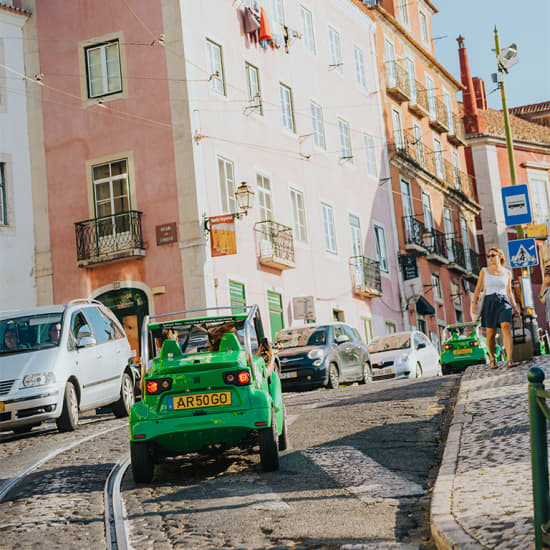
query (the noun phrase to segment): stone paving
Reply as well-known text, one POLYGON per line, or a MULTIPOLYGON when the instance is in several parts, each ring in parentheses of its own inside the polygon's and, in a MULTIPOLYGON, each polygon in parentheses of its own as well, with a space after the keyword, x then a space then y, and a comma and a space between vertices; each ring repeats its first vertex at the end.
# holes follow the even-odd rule
POLYGON ((463 377, 442 463, 433 495, 431 510, 432 532, 439 548, 534 549, 533 513, 527 385, 527 371, 535 364, 543 368, 548 380, 550 373, 550 357, 542 356, 513 368, 500 367, 492 371, 485 364, 468 368, 463 377))

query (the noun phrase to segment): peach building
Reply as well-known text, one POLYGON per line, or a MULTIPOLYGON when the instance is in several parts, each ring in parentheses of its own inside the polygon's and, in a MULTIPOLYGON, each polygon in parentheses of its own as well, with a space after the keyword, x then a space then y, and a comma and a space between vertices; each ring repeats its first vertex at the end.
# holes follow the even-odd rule
POLYGON ((150 0, 75 2, 20 0, 36 27, 40 78, 27 82, 37 95, 41 93, 54 303, 88 295, 106 302, 124 322, 137 347, 136 333, 144 315, 197 307, 258 303, 272 336, 283 326, 310 321, 344 320, 357 328, 365 338, 402 329, 404 318, 399 296, 398 247, 383 118, 385 89, 376 60, 376 22, 351 0, 334 0, 326 3, 265 0, 258 4, 265 9, 261 29, 255 29, 255 2, 150 0), (227 214, 235 228, 236 254, 212 255, 210 237, 217 235, 215 216, 227 214), (255 204, 243 216, 234 194, 243 181, 254 194, 255 204))
POLYGON ((376 46, 384 109, 383 113, 388 140, 391 178, 388 183, 393 192, 403 287, 403 306, 406 311, 406 325, 417 327, 428 335, 434 344, 440 345, 444 325, 469 320, 471 293, 480 269, 480 260, 477 245, 475 219, 481 208, 476 196, 472 180, 468 174, 464 155, 465 135, 457 104, 457 93, 463 88, 435 58, 432 43, 431 18, 438 11, 430 0, 374 0, 366 2, 355 1, 376 21, 376 46))

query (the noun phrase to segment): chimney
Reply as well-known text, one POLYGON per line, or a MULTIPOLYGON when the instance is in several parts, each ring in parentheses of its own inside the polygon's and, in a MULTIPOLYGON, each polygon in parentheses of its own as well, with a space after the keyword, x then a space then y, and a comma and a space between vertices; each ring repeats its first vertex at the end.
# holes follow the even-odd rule
POLYGON ((468 59, 463 36, 459 36, 457 40, 459 47, 459 56, 461 76, 461 81, 465 88, 463 91, 464 125, 466 134, 472 134, 481 133, 484 129, 483 119, 478 114, 478 105, 476 102, 476 93, 470 72, 468 59))
POLYGON ((475 92, 475 98, 478 109, 485 110, 489 109, 488 108, 486 90, 484 80, 478 77, 473 77, 473 84, 475 92))

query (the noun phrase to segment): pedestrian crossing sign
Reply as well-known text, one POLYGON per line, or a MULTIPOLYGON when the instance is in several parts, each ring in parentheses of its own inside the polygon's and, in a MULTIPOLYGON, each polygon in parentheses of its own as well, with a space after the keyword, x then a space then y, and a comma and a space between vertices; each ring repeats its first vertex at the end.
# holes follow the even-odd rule
POLYGON ((538 259, 535 238, 528 238, 526 239, 521 239, 508 242, 508 247, 510 262, 512 268, 519 268, 538 265, 538 259))

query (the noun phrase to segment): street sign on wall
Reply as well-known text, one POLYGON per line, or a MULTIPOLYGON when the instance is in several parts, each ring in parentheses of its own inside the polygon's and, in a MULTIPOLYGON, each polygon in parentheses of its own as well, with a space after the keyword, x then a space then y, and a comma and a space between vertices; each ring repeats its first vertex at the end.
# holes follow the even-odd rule
POLYGON ((293 307, 294 319, 302 319, 310 322, 315 321, 315 311, 314 296, 306 296, 304 297, 293 297, 293 307))
POLYGON ((506 226, 510 226, 531 223, 532 219, 531 209, 529 201, 528 188, 526 184, 516 185, 501 188, 506 226))
POLYGON ((537 265, 538 263, 538 258, 535 238, 529 238, 527 239, 521 239, 508 242, 508 247, 510 262, 512 268, 519 268, 537 265))

